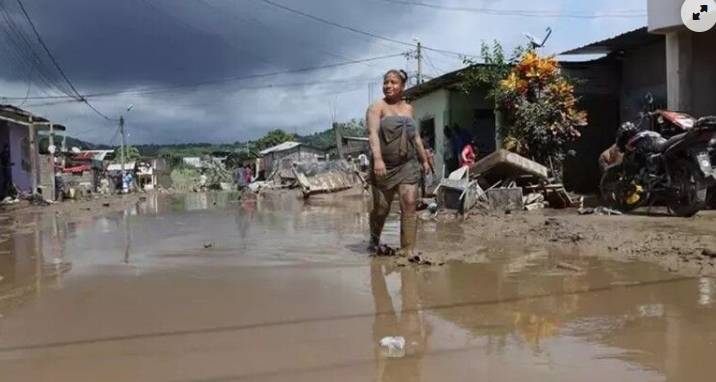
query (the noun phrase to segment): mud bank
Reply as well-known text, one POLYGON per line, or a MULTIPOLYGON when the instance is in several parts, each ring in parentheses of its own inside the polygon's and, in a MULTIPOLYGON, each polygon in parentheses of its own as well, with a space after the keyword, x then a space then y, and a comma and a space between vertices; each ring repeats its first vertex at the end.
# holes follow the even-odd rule
MULTIPOLYGON (((548 248, 568 253, 579 253, 585 256, 594 256, 617 260, 643 260, 658 263, 670 271, 685 275, 716 275, 716 211, 705 211, 690 219, 670 217, 660 211, 648 214, 641 212, 631 215, 612 216, 580 215, 574 210, 543 210, 528 212, 516 212, 508 214, 473 213, 465 217, 444 215, 434 218, 428 213, 423 213, 421 226, 425 232, 421 235, 420 256, 422 262, 430 265, 443 264, 449 261, 462 261, 471 262, 487 253, 499 251, 503 248, 526 251, 535 248, 548 248), (431 231, 454 238, 446 248, 443 240, 431 231)), ((398 265, 409 265, 405 259, 396 259, 398 265)))

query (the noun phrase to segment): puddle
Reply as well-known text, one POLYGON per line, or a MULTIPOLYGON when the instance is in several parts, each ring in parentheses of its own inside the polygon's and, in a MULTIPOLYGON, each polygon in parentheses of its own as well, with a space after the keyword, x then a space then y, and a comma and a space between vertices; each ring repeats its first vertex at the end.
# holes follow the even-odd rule
MULTIPOLYGON (((57 216, 35 216, 17 224, 23 228, 0 239, 0 371, 18 381, 51 379, 56 381, 99 380, 202 381, 207 380, 326 380, 433 381, 494 380, 607 381, 709 380, 716 369, 708 359, 716 348, 716 282, 709 278, 681 278, 646 263, 610 261, 562 249, 538 248, 527 251, 487 243, 474 249, 478 260, 469 264, 454 262, 436 268, 395 268, 389 261, 365 257, 368 206, 358 198, 343 201, 324 198, 306 205, 296 196, 275 194, 256 200, 239 200, 234 194, 192 194, 185 197, 156 196, 125 212, 71 223, 57 216), (386 335, 406 338, 405 357, 385 359, 377 343, 386 335)), ((421 237, 421 249, 450 251, 461 247, 463 231, 455 224, 431 223, 421 237)), ((397 216, 392 216, 385 233, 387 242, 398 242, 397 216)))

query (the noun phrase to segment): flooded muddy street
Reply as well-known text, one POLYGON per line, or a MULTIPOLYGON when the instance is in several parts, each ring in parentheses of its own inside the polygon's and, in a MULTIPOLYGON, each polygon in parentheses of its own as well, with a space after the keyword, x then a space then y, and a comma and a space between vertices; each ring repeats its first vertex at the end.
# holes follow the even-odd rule
MULTIPOLYGON (((3 215, 0 220, 0 368, 4 380, 21 381, 435 381, 512 380, 597 381, 712 380, 716 365, 710 362, 716 346, 716 279, 671 271, 653 262, 594 253, 594 248, 575 248, 550 239, 539 242, 471 240, 475 228, 452 222, 422 222, 419 234, 421 251, 443 255, 445 265, 422 267, 367 255, 368 207, 363 198, 318 198, 306 203, 293 194, 269 194, 245 201, 228 194, 154 195, 123 212, 77 218, 56 214, 3 215), (406 341, 404 352, 392 359, 378 344, 385 336, 402 336, 406 341)), ((385 242, 398 243, 398 216, 391 216, 384 234, 385 242)), ((698 238, 708 244, 708 228, 698 238)))

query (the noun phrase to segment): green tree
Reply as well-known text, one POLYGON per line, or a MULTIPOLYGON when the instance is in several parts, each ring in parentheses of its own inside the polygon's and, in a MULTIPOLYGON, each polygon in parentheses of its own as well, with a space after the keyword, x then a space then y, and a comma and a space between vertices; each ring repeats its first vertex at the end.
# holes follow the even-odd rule
POLYGON ((466 70, 460 73, 461 82, 460 87, 463 91, 469 94, 477 90, 487 89, 487 100, 495 103, 499 87, 500 81, 504 80, 510 73, 514 65, 526 50, 522 47, 517 47, 510 58, 507 57, 501 44, 495 40, 491 46, 484 42, 481 43, 481 50, 480 61, 469 58, 464 58, 464 64, 468 66, 466 70))
POLYGON ((285 142, 294 140, 295 136, 280 129, 276 129, 268 132, 265 136, 259 139, 256 143, 257 149, 262 150, 285 142))
MULTIPOLYGON (((125 148, 125 159, 127 162, 134 161, 141 158, 139 151, 136 147, 130 145, 126 145, 125 148)), ((117 147, 114 151, 114 155, 116 160, 121 160, 121 147, 117 147)))

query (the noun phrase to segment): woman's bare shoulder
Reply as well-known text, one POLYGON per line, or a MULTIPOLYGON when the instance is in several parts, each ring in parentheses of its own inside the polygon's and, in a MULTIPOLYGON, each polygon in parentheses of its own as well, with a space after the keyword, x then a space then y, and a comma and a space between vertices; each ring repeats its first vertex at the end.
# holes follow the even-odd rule
POLYGON ((382 112, 383 111, 385 106, 386 106, 386 104, 383 99, 373 102, 370 106, 369 104, 368 110, 371 111, 377 112, 378 111, 382 112))

